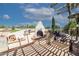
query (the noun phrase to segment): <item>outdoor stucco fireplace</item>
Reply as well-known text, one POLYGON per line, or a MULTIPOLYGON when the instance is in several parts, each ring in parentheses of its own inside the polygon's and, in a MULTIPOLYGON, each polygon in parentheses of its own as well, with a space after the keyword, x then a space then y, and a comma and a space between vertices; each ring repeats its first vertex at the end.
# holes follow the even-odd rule
POLYGON ((39 36, 43 37, 45 33, 45 28, 42 22, 43 21, 39 21, 37 24, 36 28, 35 29, 35 35, 38 37, 39 36))

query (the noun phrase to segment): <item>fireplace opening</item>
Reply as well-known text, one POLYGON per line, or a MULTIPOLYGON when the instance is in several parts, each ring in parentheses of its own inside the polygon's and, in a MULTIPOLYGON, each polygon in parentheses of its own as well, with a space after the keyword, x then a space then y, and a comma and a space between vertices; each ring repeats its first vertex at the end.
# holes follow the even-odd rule
POLYGON ((37 30, 37 36, 42 36, 43 38, 43 33, 40 29, 38 32, 37 30))

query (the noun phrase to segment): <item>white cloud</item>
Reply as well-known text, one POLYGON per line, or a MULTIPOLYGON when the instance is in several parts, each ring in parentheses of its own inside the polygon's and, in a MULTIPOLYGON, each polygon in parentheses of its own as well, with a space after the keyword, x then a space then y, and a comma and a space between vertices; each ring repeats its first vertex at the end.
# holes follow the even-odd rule
POLYGON ((54 14, 54 9, 52 8, 42 8, 44 7, 40 8, 36 9, 38 8, 25 8, 24 11, 25 9, 25 13, 24 17, 27 18, 38 20, 51 19, 52 19, 52 17, 54 14))
POLYGON ((69 19, 67 17, 60 14, 61 15, 57 15, 54 17, 56 21, 56 23, 58 23, 62 26, 66 25, 67 24, 69 19))
POLYGON ((51 20, 52 18, 52 16, 49 16, 49 17, 38 15, 40 16, 36 15, 31 15, 33 16, 29 15, 24 15, 25 18, 28 18, 32 20, 38 20, 36 21, 41 20, 48 20, 46 19, 51 20))
POLYGON ((10 16, 6 14, 2 16, 4 17, 2 18, 6 19, 10 19, 10 16))
POLYGON ((61 15, 55 15, 55 19, 60 19, 63 20, 68 18, 64 16, 60 14, 61 15))
POLYGON ((27 9, 26 7, 25 12, 33 13, 31 14, 43 15, 50 15, 54 14, 54 9, 52 8, 38 8, 40 9, 33 8, 29 8, 27 9), (52 12, 53 12, 53 13, 52 14, 52 12))
POLYGON ((30 4, 21 3, 20 6, 20 8, 31 8, 33 6, 30 4))
POLYGON ((32 3, 20 3, 20 8, 32 8, 36 6, 37 7, 41 6, 38 4, 40 3, 34 3, 36 4, 32 3))
POLYGON ((31 22, 25 22, 17 24, 15 25, 17 26, 24 25, 28 25, 26 24, 31 25, 36 25, 38 23, 35 21, 31 22))
POLYGON ((57 26, 62 26, 58 23, 56 23, 57 26))
POLYGON ((61 22, 63 22, 64 20, 64 22, 68 20, 68 18, 67 17, 60 14, 61 15, 56 15, 54 16, 56 21, 61 22))

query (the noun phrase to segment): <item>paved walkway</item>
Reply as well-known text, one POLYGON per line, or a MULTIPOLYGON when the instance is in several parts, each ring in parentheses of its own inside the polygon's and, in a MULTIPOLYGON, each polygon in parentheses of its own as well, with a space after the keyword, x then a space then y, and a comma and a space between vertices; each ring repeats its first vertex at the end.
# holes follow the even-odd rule
MULTIPOLYGON (((42 39, 35 41, 34 43, 27 46, 21 48, 13 49, 12 51, 8 52, 8 57, 9 56, 75 56, 73 54, 69 53, 69 46, 65 44, 57 42, 58 41, 53 41, 52 40, 51 45, 47 45, 46 42, 46 40, 42 38, 42 39)), ((7 53, 5 54, 6 56, 7 54, 7 53)))

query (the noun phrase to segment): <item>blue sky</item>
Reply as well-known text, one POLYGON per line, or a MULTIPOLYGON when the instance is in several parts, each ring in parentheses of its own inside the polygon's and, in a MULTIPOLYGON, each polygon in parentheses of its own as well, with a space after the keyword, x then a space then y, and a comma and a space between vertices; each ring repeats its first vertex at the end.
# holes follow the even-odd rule
MULTIPOLYGON (((61 26, 62 27, 68 23, 68 19, 67 16, 68 16, 67 12, 59 15, 56 15, 57 10, 56 12, 55 9, 54 8, 58 8, 59 6, 63 6, 65 4, 60 4, 56 6, 53 8, 50 8, 49 5, 51 4, 47 3, 43 3, 39 4, 38 3, 34 4, 35 3, 31 4, 33 3, 29 4, 31 3, 22 4, 24 3, 20 4, 22 3, 14 4, 8 3, 10 4, 0 4, 0 25, 13 26, 13 25, 26 24, 33 24, 37 23, 37 21, 41 20, 45 26, 50 26, 51 24, 51 20, 53 15, 54 16, 56 21, 56 24, 61 26)), ((77 9, 75 10, 76 9, 72 10, 78 12, 79 8, 75 8, 77 9)))

